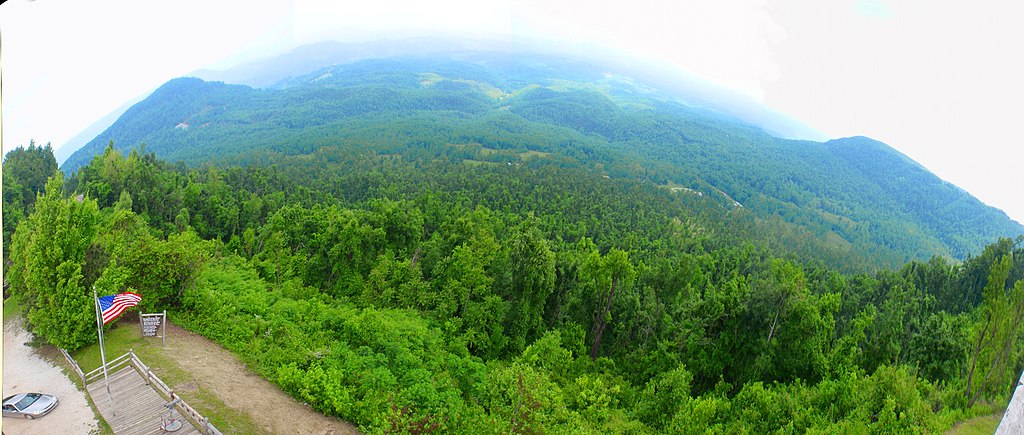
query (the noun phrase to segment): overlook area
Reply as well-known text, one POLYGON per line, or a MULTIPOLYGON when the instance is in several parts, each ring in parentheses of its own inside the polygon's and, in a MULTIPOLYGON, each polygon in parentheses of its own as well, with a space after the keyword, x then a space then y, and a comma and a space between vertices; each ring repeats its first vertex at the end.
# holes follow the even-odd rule
MULTIPOLYGON (((176 331, 170 346, 182 356, 142 350, 195 378, 168 369, 173 388, 194 389, 188 400, 225 412, 217 425, 227 432, 354 431, 369 433, 941 433, 988 420, 1005 410, 1024 368, 1024 226, 885 143, 863 136, 812 141, 797 122, 696 80, 660 74, 641 65, 513 44, 412 39, 352 44, 320 43, 223 71, 204 70, 163 81, 59 164, 52 146, 32 143, 9 150, 3 160, 3 241, 5 300, 38 343, 67 349, 84 365, 98 366, 94 295, 139 294, 138 312, 166 312, 176 331), (301 428, 282 425, 274 412, 241 412, 235 399, 251 396, 303 409, 301 428), (251 377, 253 390, 236 388, 251 377)), ((119 349, 139 341, 119 319, 105 329, 119 349)))

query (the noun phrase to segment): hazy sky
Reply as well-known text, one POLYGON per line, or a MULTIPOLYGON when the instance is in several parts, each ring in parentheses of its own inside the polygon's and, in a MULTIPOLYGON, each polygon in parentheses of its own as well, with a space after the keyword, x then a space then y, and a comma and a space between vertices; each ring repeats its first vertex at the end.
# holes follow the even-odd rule
POLYGON ((59 147, 99 118, 170 79, 201 68, 225 68, 244 60, 273 54, 299 44, 328 39, 351 41, 406 37, 434 33, 502 39, 529 38, 605 47, 663 61, 756 99, 832 137, 866 135, 890 144, 946 179, 1024 223, 1024 145, 1017 130, 1024 118, 1024 2, 1018 0, 973 2, 924 0, 771 1, 743 0, 692 1, 652 0, 609 1, 467 0, 337 2, 303 0, 266 2, 216 1, 9 0, 0 7, 4 149, 27 144, 30 138, 59 147))

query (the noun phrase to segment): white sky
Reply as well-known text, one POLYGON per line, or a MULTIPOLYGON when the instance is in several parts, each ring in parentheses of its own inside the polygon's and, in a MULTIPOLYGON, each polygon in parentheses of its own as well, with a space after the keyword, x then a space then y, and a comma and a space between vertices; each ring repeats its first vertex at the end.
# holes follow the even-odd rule
POLYGON ((605 47, 663 61, 745 94, 832 137, 863 135, 884 141, 1018 221, 1024 223, 1024 183, 1019 175, 1024 163, 1024 147, 1016 131, 1024 116, 1024 1, 849 0, 722 0, 714 1, 632 0, 628 1, 464 0, 346 2, 301 0, 275 2, 99 0, 9 0, 0 7, 4 149, 27 144, 30 138, 59 147, 99 118, 170 79, 203 68, 225 68, 244 60, 270 55, 296 45, 327 39, 349 41, 406 37, 440 32, 460 36, 540 39, 605 47))

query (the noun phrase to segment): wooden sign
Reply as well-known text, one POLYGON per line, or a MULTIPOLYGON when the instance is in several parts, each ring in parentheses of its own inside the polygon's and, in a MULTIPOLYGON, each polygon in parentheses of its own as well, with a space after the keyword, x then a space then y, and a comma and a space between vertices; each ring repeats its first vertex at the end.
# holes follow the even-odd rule
POLYGON ((156 317, 155 315, 154 317, 142 318, 142 332, 143 336, 152 337, 157 337, 157 332, 162 322, 162 316, 156 317))
POLYGON ((140 314, 140 322, 143 337, 160 337, 162 340, 162 345, 165 345, 166 337, 166 311, 161 313, 147 314, 140 314))

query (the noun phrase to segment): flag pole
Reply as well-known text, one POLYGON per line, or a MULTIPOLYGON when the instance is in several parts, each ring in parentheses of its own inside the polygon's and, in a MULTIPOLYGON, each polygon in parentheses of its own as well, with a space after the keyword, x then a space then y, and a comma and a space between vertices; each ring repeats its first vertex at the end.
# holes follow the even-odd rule
POLYGON ((113 415, 116 416, 116 409, 112 398, 112 394, 110 390, 104 349, 103 334, 102 328, 103 326, 101 312, 97 294, 94 286, 93 285, 94 299, 94 303, 97 319, 99 343, 101 356, 101 360, 103 371, 105 384, 113 415))

